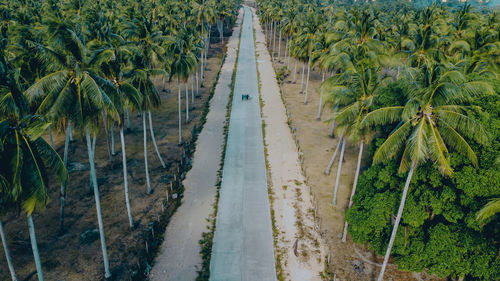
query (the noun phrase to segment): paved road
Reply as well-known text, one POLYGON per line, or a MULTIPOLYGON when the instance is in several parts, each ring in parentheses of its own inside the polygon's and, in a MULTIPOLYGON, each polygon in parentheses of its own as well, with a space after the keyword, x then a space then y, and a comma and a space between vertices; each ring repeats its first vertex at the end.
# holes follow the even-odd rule
POLYGON ((268 281, 276 281, 274 250, 270 210, 267 188, 266 172, 258 90, 257 76, 251 11, 246 6, 242 29, 234 93, 220 195, 210 269, 211 269, 210 281, 268 281), (241 94, 250 94, 250 100, 241 99, 241 94))
POLYGON ((230 38, 227 45, 227 56, 221 70, 217 86, 210 104, 210 110, 207 116, 207 120, 198 138, 193 159, 193 166, 187 174, 183 183, 185 190, 182 204, 173 215, 165 233, 165 239, 161 247, 161 252, 156 259, 153 268, 149 277, 151 281, 194 281, 198 275, 197 271, 201 268, 200 246, 198 242, 202 237, 202 232, 208 231, 206 218, 212 213, 216 192, 217 171, 219 170, 222 148, 224 142, 223 129, 226 116, 226 108, 229 100, 230 88, 239 39, 242 12, 240 12, 237 23, 233 30, 233 34, 230 38))

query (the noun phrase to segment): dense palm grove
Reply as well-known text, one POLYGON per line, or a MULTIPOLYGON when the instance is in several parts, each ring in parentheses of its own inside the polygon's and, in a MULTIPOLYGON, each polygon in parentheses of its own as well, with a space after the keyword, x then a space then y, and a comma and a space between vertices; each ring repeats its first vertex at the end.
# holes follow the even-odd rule
MULTIPOLYGON (((152 193, 148 172, 147 145, 147 122, 154 147, 164 168, 165 164, 157 148, 152 123, 153 109, 161 106, 159 91, 165 89, 166 79, 178 84, 179 144, 182 140, 182 123, 189 121, 189 104, 193 103, 199 87, 203 85, 204 73, 212 27, 219 31, 220 40, 223 40, 223 29, 234 22, 240 1, 219 1, 210 0, 188 1, 152 0, 131 1, 127 0, 113 1, 54 0, 40 1, 5 0, 0 5, 0 214, 13 213, 28 215, 29 231, 38 279, 43 280, 42 265, 37 246, 32 213, 45 207, 49 202, 48 178, 57 178, 60 185, 60 202, 50 202, 60 205, 60 225, 54 225, 54 232, 63 232, 66 197, 66 188, 71 180, 67 173, 68 144, 73 137, 81 137, 87 146, 91 177, 90 182, 95 198, 105 278, 112 276, 107 253, 104 226, 107 222, 102 220, 99 189, 94 162, 96 136, 104 127, 109 158, 114 154, 114 131, 119 131, 123 168, 123 184, 130 228, 134 227, 134 219, 131 213, 127 179, 127 157, 123 131, 130 127, 129 114, 136 112, 141 113, 144 136, 144 155, 146 178, 145 193, 152 193), (56 130, 66 135, 63 155, 58 155, 53 146, 53 134, 56 130), (153 79, 163 77, 163 89, 156 89, 153 79), (181 99, 185 99, 185 122, 181 115, 181 99), (186 92, 181 97, 181 89, 186 92)), ((0 220, 0 233, 12 281, 17 279, 15 268, 11 258, 3 224, 0 220)))
POLYGON ((399 269, 419 272, 425 270, 438 276, 462 280, 498 280, 500 276, 500 220, 498 216, 500 191, 500 85, 499 81, 500 51, 500 21, 497 12, 481 2, 474 6, 456 1, 434 4, 423 1, 408 2, 402 1, 350 1, 260 0, 258 4, 260 17, 274 58, 285 66, 278 69, 278 79, 289 71, 296 83, 299 74, 304 103, 308 103, 310 73, 317 67, 324 78, 320 92, 319 119, 325 106, 331 111, 331 132, 339 141, 329 166, 325 172, 329 172, 334 159, 340 149, 340 158, 332 202, 335 206, 341 166, 346 142, 359 146, 357 168, 353 173, 353 186, 342 241, 349 234, 356 243, 368 244, 371 249, 385 258, 378 280, 382 280, 390 255, 399 269))

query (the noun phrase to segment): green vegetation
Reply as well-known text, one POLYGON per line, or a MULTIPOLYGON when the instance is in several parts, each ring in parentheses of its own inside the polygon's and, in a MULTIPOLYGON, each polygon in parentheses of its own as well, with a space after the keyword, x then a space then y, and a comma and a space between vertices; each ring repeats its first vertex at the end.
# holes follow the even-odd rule
MULTIPOLYGON (((500 152, 500 19, 487 0, 474 6, 456 1, 434 4, 423 1, 408 2, 381 0, 375 1, 350 1, 260 0, 258 4, 260 17, 274 59, 283 62, 293 73, 292 81, 297 82, 297 72, 302 72, 300 93, 304 93, 307 105, 310 72, 316 65, 324 78, 320 92, 319 119, 323 105, 331 109, 332 133, 339 138, 340 156, 337 175, 340 171, 346 142, 358 145, 359 151, 343 238, 344 243, 348 231, 355 243, 368 243, 371 249, 386 256, 378 280, 382 280, 390 255, 400 269, 414 271, 428 270, 431 274, 463 280, 497 280, 500 276, 500 223, 498 199, 500 195, 500 169, 498 163, 500 152), (371 160, 361 173, 363 154, 371 160), (303 67, 290 66, 290 57, 294 57, 303 67), (284 52, 276 40, 285 42, 284 52)), ((337 177, 332 203, 335 204, 339 181, 337 177)))
MULTIPOLYGON (((195 79, 197 91, 203 80, 212 27, 216 22, 222 42, 223 26, 233 24, 239 5, 239 0, 213 1, 156 1, 152 0, 130 1, 72 1, 27 1, 7 0, 0 3, 0 156, 0 200, 2 213, 24 211, 28 216, 30 235, 39 280, 44 280, 31 213, 48 205, 48 179, 54 175, 61 181, 59 233, 64 229, 64 215, 66 188, 68 177, 66 169, 69 139, 76 133, 85 136, 90 164, 91 180, 95 198, 105 277, 111 277, 101 212, 99 189, 94 162, 96 136, 100 129, 105 129, 110 164, 114 150, 114 126, 119 125, 122 148, 124 187, 130 229, 134 227, 128 194, 126 156, 123 131, 130 128, 129 111, 136 110, 142 113, 147 192, 152 193, 148 172, 147 145, 147 116, 152 141, 162 166, 166 166, 157 147, 152 124, 152 110, 162 105, 158 90, 153 82, 153 77, 163 77, 163 90, 165 90, 165 78, 177 78, 178 83, 185 82, 186 123, 189 121, 189 99, 194 105, 195 79), (52 129, 56 129, 66 134, 63 161, 53 149, 52 129), (50 146, 42 137, 49 130, 50 146), (188 81, 191 81, 191 99, 189 95, 188 81)), ((0 234, 12 279, 17 280, 14 266, 11 261, 3 226, 0 221, 0 234)), ((179 143, 181 143, 181 97, 179 84, 179 143)))

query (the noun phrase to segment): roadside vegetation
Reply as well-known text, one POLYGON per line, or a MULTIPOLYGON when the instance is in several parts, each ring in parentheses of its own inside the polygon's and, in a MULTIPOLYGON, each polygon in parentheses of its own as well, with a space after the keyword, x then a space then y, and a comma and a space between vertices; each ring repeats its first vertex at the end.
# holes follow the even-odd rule
MULTIPOLYGON (((220 43, 224 42, 224 33, 235 21, 239 4, 237 0, 215 1, 150 1, 108 1, 25 1, 10 0, 0 3, 0 212, 0 234, 6 259, 6 267, 12 280, 32 278, 16 274, 16 268, 27 266, 14 263, 16 251, 9 251, 9 242, 13 241, 7 235, 3 222, 7 217, 10 223, 21 220, 27 215, 30 241, 35 263, 38 280, 44 280, 43 268, 56 266, 42 263, 43 259, 38 250, 33 214, 41 212, 48 205, 52 193, 59 192, 59 200, 50 202, 59 205, 59 220, 51 222, 53 234, 69 240, 65 214, 75 206, 68 205, 67 195, 71 197, 72 177, 68 175, 68 159, 74 156, 70 149, 74 140, 84 142, 88 159, 77 159, 89 163, 90 177, 90 189, 94 195, 98 229, 95 233, 100 241, 100 253, 93 253, 102 259, 103 277, 110 278, 114 269, 110 264, 102 210, 107 205, 100 193, 102 189, 95 162, 96 150, 105 149, 109 159, 108 168, 113 169, 113 158, 119 150, 123 175, 123 195, 128 227, 131 234, 143 218, 134 217, 128 181, 138 167, 127 167, 126 133, 134 132, 130 119, 132 114, 140 114, 142 121, 144 172, 145 177, 143 194, 155 193, 148 165, 148 140, 152 141, 155 156, 167 174, 169 169, 157 144, 153 124, 154 115, 162 106, 161 94, 166 91, 166 84, 172 81, 177 84, 178 126, 178 145, 184 145, 187 140, 183 139, 183 126, 191 121, 190 113, 193 109, 206 75, 205 70, 212 34, 220 43), (65 135, 63 153, 57 154, 54 145, 56 134, 65 135), (104 131, 106 147, 96 147, 96 139, 104 131), (117 151, 114 135, 118 132, 119 146, 117 151), (52 187, 58 185, 58 192, 52 187)), ((167 201, 172 192, 172 180, 167 189, 167 201)), ((145 251, 149 252, 152 247, 146 240, 145 251)), ((184 155, 180 167, 188 161, 184 155)), ((181 180, 174 177, 175 186, 181 180)), ((151 201, 149 209, 157 202, 151 201)), ((150 235, 155 236, 153 229, 150 235)))
MULTIPOLYGON (((332 205, 336 205, 343 158, 347 142, 358 147, 357 164, 352 173, 353 184, 341 241, 346 242, 348 232, 354 242, 368 245, 376 254, 386 255, 377 279, 382 281, 389 259, 403 270, 428 273, 457 280, 495 280, 500 278, 499 212, 500 182, 500 118, 499 111, 500 21, 497 10, 488 3, 463 3, 456 1, 434 4, 421 1, 406 3, 399 1, 343 1, 257 0, 259 16, 267 35, 268 46, 275 61, 285 66, 286 70, 279 70, 278 79, 289 74, 294 83, 298 83, 306 107, 311 96, 309 82, 312 71, 317 68, 324 81, 321 86, 317 118, 326 112, 330 113, 330 136, 340 139, 325 174, 329 172, 338 154, 337 174, 331 199, 332 205)), ((335 263, 334 252, 329 263, 335 263)))

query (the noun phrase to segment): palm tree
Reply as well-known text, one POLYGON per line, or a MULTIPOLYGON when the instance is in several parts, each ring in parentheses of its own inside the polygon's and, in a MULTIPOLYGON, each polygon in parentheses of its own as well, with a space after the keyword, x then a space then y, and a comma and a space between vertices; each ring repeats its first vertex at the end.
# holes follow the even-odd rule
MULTIPOLYGON (((186 30, 184 29, 177 34, 168 48, 168 51, 172 56, 170 68, 170 78, 177 76, 178 94, 178 116, 179 144, 183 143, 182 142, 181 111, 181 81, 186 82, 191 72, 196 66, 196 58, 191 48, 190 41, 189 37, 186 30)), ((186 105, 188 102, 186 98, 186 105)))
POLYGON ((95 197, 97 214, 106 278, 111 276, 108 259, 103 224, 102 220, 99 193, 94 162, 94 152, 92 148, 90 137, 90 127, 95 128, 101 112, 105 109, 112 118, 116 113, 115 109, 109 98, 99 85, 107 81, 95 73, 92 60, 86 45, 83 33, 71 21, 54 18, 47 18, 47 31, 50 36, 50 46, 45 46, 33 43, 56 70, 37 81, 25 92, 32 103, 38 105, 37 112, 49 116, 51 120, 59 120, 66 119, 71 121, 75 129, 85 132, 86 136, 89 157, 91 178, 95 197))
MULTIPOLYGON (((10 118, 0 121, 1 136, 4 141, 2 154, 0 157, 2 164, 0 168, 3 180, 3 187, 6 187, 8 197, 20 203, 27 214, 31 244, 35 261, 36 269, 39 281, 43 281, 44 279, 36 238, 32 214, 35 208, 42 208, 46 206, 49 198, 47 189, 48 173, 49 169, 53 171, 59 180, 63 183, 67 181, 67 172, 60 157, 54 150, 41 136, 45 132, 49 125, 42 117, 34 115, 27 115, 20 119, 22 115, 17 115, 17 118, 11 118, 16 115, 11 115, 10 118)), ((10 260, 9 265, 12 279, 17 280, 10 260)), ((2 240, 6 246, 2 225, 2 240)), ((9 261, 8 249, 4 249, 9 261)))
POLYGON ((144 153, 146 178, 147 193, 151 195, 152 191, 150 182, 148 165, 147 150, 147 137, 146 112, 148 115, 151 137, 158 157, 164 169, 166 166, 157 147, 152 124, 151 109, 157 107, 162 103, 158 92, 151 78, 152 76, 159 75, 166 75, 166 71, 159 69, 151 69, 145 65, 147 62, 142 55, 137 53, 134 57, 133 62, 134 69, 133 69, 128 73, 124 75, 130 79, 131 83, 142 95, 142 103, 141 108, 142 112, 144 153))
POLYGON ((424 67, 420 73, 416 73, 411 68, 405 79, 408 85, 408 100, 405 106, 396 106, 377 109, 367 114, 363 121, 365 125, 383 124, 401 122, 386 140, 376 151, 373 159, 375 164, 396 157, 399 151, 403 150, 399 171, 404 172, 409 171, 403 190, 401 201, 378 280, 382 280, 388 261, 402 215, 409 186, 415 169, 421 164, 429 160, 433 162, 443 175, 448 176, 452 174, 452 170, 449 160, 448 146, 455 149, 469 159, 476 167, 478 162, 475 153, 465 139, 464 136, 480 143, 486 143, 486 134, 479 123, 466 115, 467 107, 461 104, 468 101, 472 98, 493 92, 492 87, 483 82, 469 79, 458 71, 444 71, 441 65, 436 64, 429 68, 424 67))
POLYGON ((127 64, 133 51, 124 39, 118 35, 113 35, 114 40, 110 40, 109 43, 99 49, 94 56, 98 62, 100 71, 104 77, 113 82, 115 87, 106 87, 106 92, 110 93, 110 97, 120 117, 119 122, 123 172, 125 200, 130 228, 134 228, 134 221, 132 216, 128 189, 127 168, 127 161, 124 135, 125 119, 125 113, 128 108, 140 109, 142 104, 142 97, 140 92, 124 78, 127 64))
MULTIPOLYGON (((357 178, 359 174, 360 162, 363 149, 363 144, 367 141, 368 133, 366 129, 360 126, 360 122, 368 112, 371 105, 378 92, 382 87, 384 83, 378 74, 378 69, 373 66, 373 62, 366 62, 361 62, 356 65, 352 65, 350 69, 334 76, 326 81, 323 86, 326 104, 334 104, 340 108, 339 112, 334 113, 334 119, 337 125, 336 129, 339 135, 343 136, 351 141, 359 143, 360 151, 358 158, 358 164, 356 169, 353 187, 354 193, 356 188, 357 178)), ((337 175, 332 203, 336 205, 336 196, 338 188, 339 172, 337 175)), ((339 167, 340 169, 342 159, 339 159, 339 167)), ((341 150, 341 155, 343 154, 343 150, 341 150)))
MULTIPOLYGON (((1 115, 0 126, 0 138, 2 142, 0 149, 0 178, 2 211, 16 203, 24 209, 28 216, 28 221, 31 244, 35 261, 36 269, 39 281, 44 280, 32 216, 33 211, 37 208, 42 208, 46 206, 49 198, 47 189, 48 179, 48 171, 51 170, 64 185, 68 177, 66 169, 59 156, 54 150, 42 137, 50 125, 45 119, 38 115, 29 115, 27 101, 21 90, 21 85, 17 72, 5 57, 4 48, 0 51, 0 95, 1 99, 0 106, 1 115)), ((2 222, 0 222, 0 234, 12 280, 17 280, 8 249, 2 222)), ((7 41, 6 37, 0 36, 5 40, 0 40, 3 44, 7 41)))
POLYGON ((300 32, 299 38, 303 43, 306 49, 307 65, 307 76, 306 80, 305 93, 304 104, 308 104, 308 90, 312 55, 317 34, 316 33, 320 26, 320 20, 313 12, 309 12, 306 17, 304 26, 300 32))
POLYGON ((166 75, 165 71, 157 69, 153 69, 153 65, 157 65, 164 59, 165 51, 163 44, 170 39, 162 34, 164 33, 157 28, 156 21, 152 14, 147 14, 145 10, 141 10, 126 22, 122 29, 123 34, 128 38, 132 39, 137 44, 138 52, 133 58, 133 63, 134 69, 126 76, 131 77, 132 83, 136 89, 140 91, 143 95, 141 108, 143 121, 143 136, 147 194, 152 193, 149 174, 147 155, 147 137, 146 114, 147 112, 149 121, 151 137, 157 155, 163 167, 166 167, 157 146, 152 125, 151 109, 159 106, 161 102, 158 91, 150 78, 155 75, 166 75))

